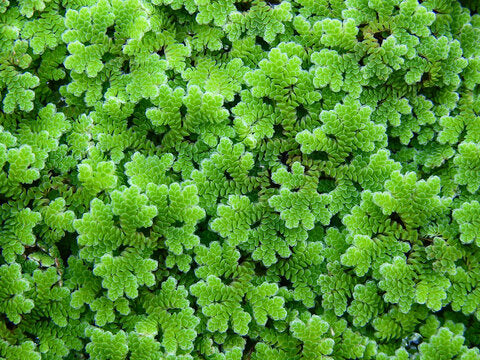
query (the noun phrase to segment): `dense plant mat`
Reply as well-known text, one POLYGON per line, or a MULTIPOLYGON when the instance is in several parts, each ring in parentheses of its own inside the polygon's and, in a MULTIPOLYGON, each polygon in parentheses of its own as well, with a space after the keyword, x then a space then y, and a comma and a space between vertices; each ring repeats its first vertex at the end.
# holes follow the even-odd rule
POLYGON ((0 359, 190 360, 431 359, 480 359, 480 124, 480 18, 477 0, 293 0, 289 1, 179 0, 1 0, 0 11, 0 359))

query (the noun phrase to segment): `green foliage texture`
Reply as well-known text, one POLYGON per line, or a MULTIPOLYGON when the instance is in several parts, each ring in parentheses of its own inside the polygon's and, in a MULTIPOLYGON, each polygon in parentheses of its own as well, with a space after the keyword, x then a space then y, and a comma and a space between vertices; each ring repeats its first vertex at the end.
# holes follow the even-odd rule
POLYGON ((478 0, 0 0, 0 360, 324 360, 370 359, 391 360, 480 360, 480 17, 478 0))

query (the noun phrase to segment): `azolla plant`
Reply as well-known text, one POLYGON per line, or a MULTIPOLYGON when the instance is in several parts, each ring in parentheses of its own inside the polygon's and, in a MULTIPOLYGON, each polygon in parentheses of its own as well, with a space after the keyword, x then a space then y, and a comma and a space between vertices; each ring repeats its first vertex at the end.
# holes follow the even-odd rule
POLYGON ((90 359, 95 360, 273 360, 356 359, 405 360, 480 359, 480 44, 480 18, 477 0, 43 0, 0 0, 0 360, 90 359))

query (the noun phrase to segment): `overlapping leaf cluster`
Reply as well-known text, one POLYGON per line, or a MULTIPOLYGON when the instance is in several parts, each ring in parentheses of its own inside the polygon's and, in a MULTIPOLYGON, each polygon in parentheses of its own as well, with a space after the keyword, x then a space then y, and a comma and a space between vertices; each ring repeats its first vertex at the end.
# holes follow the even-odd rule
POLYGON ((192 360, 435 359, 480 359, 480 181, 480 8, 475 0, 3 0, 0 7, 0 359, 192 360))

